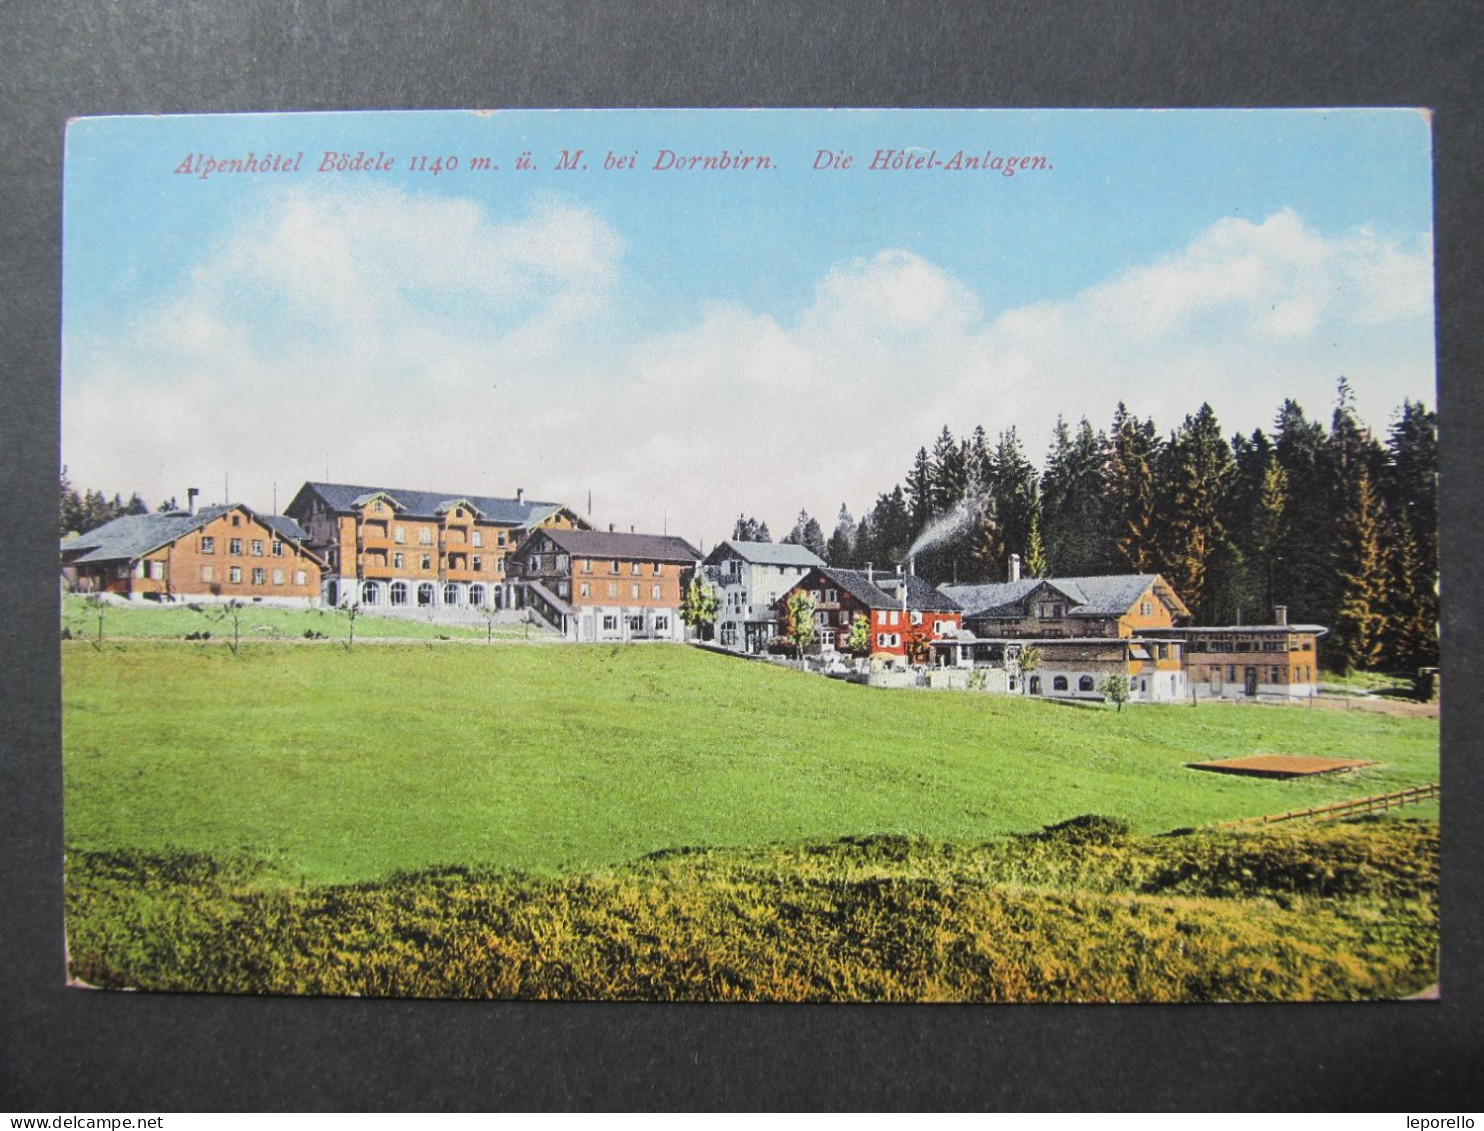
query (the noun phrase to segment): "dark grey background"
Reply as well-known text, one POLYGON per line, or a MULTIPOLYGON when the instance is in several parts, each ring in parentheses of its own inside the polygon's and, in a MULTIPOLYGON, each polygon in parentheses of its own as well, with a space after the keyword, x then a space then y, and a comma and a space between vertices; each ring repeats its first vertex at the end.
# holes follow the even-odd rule
POLYGON ((0 406, 0 481, 6 537, 0 571, 0 1110, 71 1111, 693 1107, 1433 1110, 1480 1105, 1466 1066, 1480 1066, 1479 687, 1480 372, 1480 42, 1473 5, 1429 2, 857 4, 755 3, 356 3, 10 0, 0 6, 0 406), (61 143, 67 117, 92 114, 331 109, 646 106, 1029 106, 1416 105, 1434 107, 1446 600, 1444 999, 1441 1003, 1201 1007, 683 1007, 263 999, 91 993, 62 988, 60 772, 55 550, 61 143))

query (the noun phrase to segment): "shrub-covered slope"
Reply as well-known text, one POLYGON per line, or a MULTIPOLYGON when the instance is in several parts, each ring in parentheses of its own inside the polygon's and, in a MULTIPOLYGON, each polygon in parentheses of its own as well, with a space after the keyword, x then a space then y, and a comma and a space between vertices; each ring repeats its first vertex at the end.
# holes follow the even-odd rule
POLYGON ((1406 996, 1436 980, 1437 825, 1403 820, 1156 838, 1126 836, 1116 822, 1083 820, 1038 834, 969 845, 884 836, 746 850, 674 850, 621 867, 550 877, 451 869, 399 874, 383 882, 287 887, 262 863, 197 855, 108 852, 73 854, 68 867, 68 921, 72 976, 98 986, 226 992, 652 1000, 1184 1001, 1333 1000, 1406 996))

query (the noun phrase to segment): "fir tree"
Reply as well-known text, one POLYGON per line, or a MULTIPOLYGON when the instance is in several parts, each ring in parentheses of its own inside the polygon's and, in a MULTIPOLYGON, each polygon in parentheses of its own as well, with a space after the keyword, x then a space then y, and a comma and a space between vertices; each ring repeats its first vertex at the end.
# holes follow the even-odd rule
POLYGON ((1438 627, 1436 591, 1426 578, 1420 544, 1409 521, 1403 518, 1392 544, 1389 566, 1389 585, 1387 595, 1386 652, 1389 663, 1403 671, 1413 672, 1419 667, 1436 665, 1438 661, 1438 627))
POLYGON ((733 530, 732 539, 738 541, 763 542, 771 541, 767 528, 766 523, 759 523, 755 518, 739 514, 733 530))
POLYGON ((890 493, 879 496, 869 520, 870 542, 859 550, 858 558, 861 563, 872 562, 878 568, 890 569, 904 558, 915 534, 907 500, 902 488, 899 484, 890 493))
POLYGON ((1381 663, 1386 628, 1387 569, 1381 541, 1383 525, 1379 504, 1368 474, 1362 471, 1350 491, 1350 505, 1344 516, 1340 558, 1340 599, 1334 630, 1335 653, 1344 670, 1355 669, 1374 670, 1381 663))
POLYGON ((846 504, 842 502, 836 524, 826 546, 825 560, 830 564, 836 566, 848 566, 854 563, 857 527, 846 504))
POLYGON ((1042 578, 1048 576, 1048 567, 1040 533, 1040 526, 1039 517, 1033 514, 1028 542, 1026 558, 1026 572, 1029 577, 1042 578))
POLYGON ((1273 574, 1273 599, 1288 606, 1299 618, 1333 625, 1336 591, 1333 538, 1336 517, 1333 512, 1329 479, 1323 456, 1326 439, 1322 425, 1307 420, 1302 408, 1292 400, 1283 402, 1274 427, 1273 450, 1288 481, 1288 502, 1285 508, 1282 538, 1271 558, 1273 574))
POLYGON ((1407 584, 1414 597, 1406 599, 1409 607, 1396 609, 1397 617, 1431 617, 1432 623, 1425 633, 1413 630, 1408 639, 1428 638, 1425 646, 1419 645, 1421 655, 1433 657, 1416 661, 1421 665, 1436 662, 1439 562, 1438 450, 1437 417, 1420 403, 1407 400, 1403 405, 1388 434, 1381 492, 1395 528, 1391 536, 1398 542, 1410 538, 1412 562, 1407 584))
POLYGON ((1153 572, 1158 558, 1155 466, 1160 449, 1152 421, 1141 422, 1120 402, 1116 409, 1109 438, 1106 492, 1109 514, 1109 540, 1117 563, 1134 573, 1153 572))
POLYGON ((908 504, 910 519, 910 532, 902 551, 903 557, 917 535, 927 526, 934 514, 933 480, 931 463, 926 448, 920 448, 914 458, 913 466, 907 477, 906 499, 908 504))
POLYGON ((1271 608, 1275 603, 1275 581, 1285 533, 1288 502, 1288 477, 1275 454, 1270 453, 1263 476, 1252 525, 1254 560, 1260 573, 1261 595, 1265 608, 1271 608))
MULTIPOLYGON (((991 566, 991 573, 1003 577, 1010 553, 1018 553, 1025 558, 1039 504, 1038 489, 1038 475, 1033 465, 1025 458, 1015 427, 1003 431, 995 448, 992 486, 999 553, 994 561, 983 563, 991 566)), ((981 541, 981 552, 990 548, 981 541)))
POLYGON ((1165 450, 1165 472, 1161 503, 1161 571, 1201 622, 1219 623, 1224 602, 1223 583, 1228 581, 1235 557, 1221 517, 1235 470, 1230 448, 1209 405, 1204 403, 1194 416, 1188 416, 1165 450))
POLYGON ((930 471, 931 477, 929 490, 932 503, 931 514, 942 514, 951 510, 965 498, 968 480, 968 452, 954 441, 946 424, 935 443, 931 459, 930 471))
POLYGON ((1073 439, 1064 421, 1058 418, 1042 482, 1041 505, 1041 528, 1049 570, 1061 576, 1082 576, 1103 572, 1109 567, 1107 525, 1104 502, 1106 437, 1098 436, 1084 417, 1073 439))

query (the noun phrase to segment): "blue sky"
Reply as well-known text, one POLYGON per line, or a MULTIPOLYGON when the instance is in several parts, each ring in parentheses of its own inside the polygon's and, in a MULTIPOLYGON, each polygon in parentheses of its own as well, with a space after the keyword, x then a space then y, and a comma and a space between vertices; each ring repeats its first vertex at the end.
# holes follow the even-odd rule
POLYGON ((661 111, 342 114, 82 119, 69 127, 65 178, 63 457, 77 483, 161 498, 194 485, 265 507, 318 477, 465 491, 594 501, 594 521, 674 531, 711 544, 743 510, 784 531, 801 506, 827 520, 844 500, 858 515, 945 423, 957 434, 1015 426, 1038 460, 1057 412, 1105 424, 1120 398, 1167 430, 1209 399, 1229 432, 1267 425, 1283 395, 1326 418, 1341 374, 1357 388, 1361 413, 1379 431, 1404 396, 1434 403, 1430 130, 1418 111, 1264 111, 661 111), (878 149, 1045 157, 1047 169, 1018 172, 868 169, 878 149), (304 152, 300 173, 177 174, 186 156, 242 157, 304 152), (655 170, 663 149, 682 155, 767 155, 776 167, 762 172, 655 170), (392 158, 391 171, 316 173, 326 150, 392 158), (852 155, 852 168, 814 169, 819 150, 852 155), (460 168, 433 175, 408 165, 453 155, 460 168), (556 170, 558 153, 581 149, 587 169, 556 170), (637 167, 603 170, 609 152, 637 167))

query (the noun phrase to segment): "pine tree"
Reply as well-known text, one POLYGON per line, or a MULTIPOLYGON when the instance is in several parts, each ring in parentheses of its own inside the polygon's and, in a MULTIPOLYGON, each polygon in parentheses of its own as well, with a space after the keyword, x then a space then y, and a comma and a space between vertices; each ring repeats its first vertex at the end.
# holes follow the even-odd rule
POLYGON ((821 527, 817 520, 811 517, 807 521, 802 532, 801 544, 823 561, 827 550, 827 543, 821 527))
POLYGON ((1135 573, 1154 572, 1158 559, 1157 540, 1158 530, 1155 470, 1161 448, 1152 421, 1141 422, 1120 402, 1116 409, 1109 438, 1106 493, 1109 514, 1108 537, 1116 563, 1135 573))
POLYGON ((1395 526, 1390 536, 1398 545, 1411 541, 1406 577, 1398 580, 1404 587, 1395 589, 1397 605, 1391 612, 1395 623, 1412 623, 1399 647, 1408 655, 1422 658, 1406 660, 1410 667, 1435 664, 1438 650, 1437 632, 1439 561, 1438 449, 1437 416, 1418 402, 1406 400, 1389 430, 1381 486, 1382 497, 1395 526), (1421 619, 1431 620, 1426 627, 1419 623, 1421 619))
POLYGON ((968 481, 968 452, 954 441, 946 424, 935 443, 931 459, 931 476, 930 489, 933 514, 942 514, 951 510, 964 499, 968 481))
POLYGON ((1386 629, 1387 571, 1382 545, 1383 516, 1368 474, 1362 471, 1350 491, 1350 507, 1345 511, 1340 549, 1340 600, 1334 628, 1334 650, 1343 670, 1355 669, 1374 670, 1381 662, 1386 629))
POLYGON ((64 536, 70 533, 83 533, 82 521, 83 515, 82 500, 69 478, 67 467, 63 465, 59 480, 59 516, 60 524, 59 535, 64 536))
POLYGON ((1270 609, 1275 603, 1275 581, 1285 533, 1288 502, 1288 477, 1274 453, 1270 453, 1262 481, 1252 528, 1253 560, 1260 574, 1261 594, 1264 607, 1270 609))
POLYGON ((835 527, 826 546, 825 560, 832 566, 848 566, 854 564, 857 527, 846 504, 842 502, 835 527))
POLYGON ((1110 565, 1107 549, 1107 518, 1104 506, 1106 438, 1095 433, 1086 418, 1081 420, 1074 439, 1060 417, 1056 426, 1042 482, 1041 503, 1041 524, 1048 569, 1059 576, 1082 576, 1104 572, 1110 565))
POLYGON ((1297 618, 1332 625, 1335 609, 1334 529, 1337 516, 1330 500, 1332 486, 1324 459, 1326 437, 1322 425, 1307 420, 1301 406, 1287 399, 1280 408, 1274 427, 1273 451, 1288 481, 1288 503, 1285 508, 1282 536, 1270 559, 1273 573, 1273 600, 1286 605, 1297 618))
MULTIPOLYGON (((1000 551, 995 561, 986 563, 994 574, 1004 576, 1010 553, 1017 553, 1026 557, 1033 523, 1039 507, 1039 477, 1034 467, 1025 457, 1015 427, 1002 431, 994 453, 993 480, 994 517, 1000 551)), ((981 542, 981 551, 988 549, 988 544, 981 542)))
POLYGON ((933 514, 933 480, 931 463, 926 449, 921 447, 915 456, 913 466, 907 478, 907 489, 906 493, 912 525, 911 534, 914 538, 929 522, 933 514))
POLYGON ((1031 577, 1042 578, 1048 576, 1048 569, 1046 557, 1040 533, 1040 524, 1038 515, 1033 514, 1028 542, 1026 558, 1026 574, 1031 577))
POLYGON ((759 523, 755 518, 739 514, 733 530, 732 539, 738 541, 766 542, 771 540, 765 523, 759 523))
POLYGON ((1205 623, 1219 623, 1228 596, 1224 591, 1235 561, 1234 549, 1221 519, 1235 470, 1231 450, 1209 405, 1204 403, 1194 416, 1188 416, 1166 447, 1161 495, 1160 570, 1196 616, 1205 623))
POLYGON ((1393 541, 1389 564, 1389 581, 1387 611, 1386 649, 1388 665, 1412 673, 1419 667, 1436 665, 1438 661, 1438 627, 1436 590, 1427 581, 1422 564, 1421 547, 1410 523, 1403 518, 1393 541))
POLYGON ((870 540, 861 549, 858 556, 860 563, 871 562, 877 569, 891 569, 904 558, 915 534, 907 500, 901 486, 897 485, 890 493, 879 496, 869 520, 870 540))

